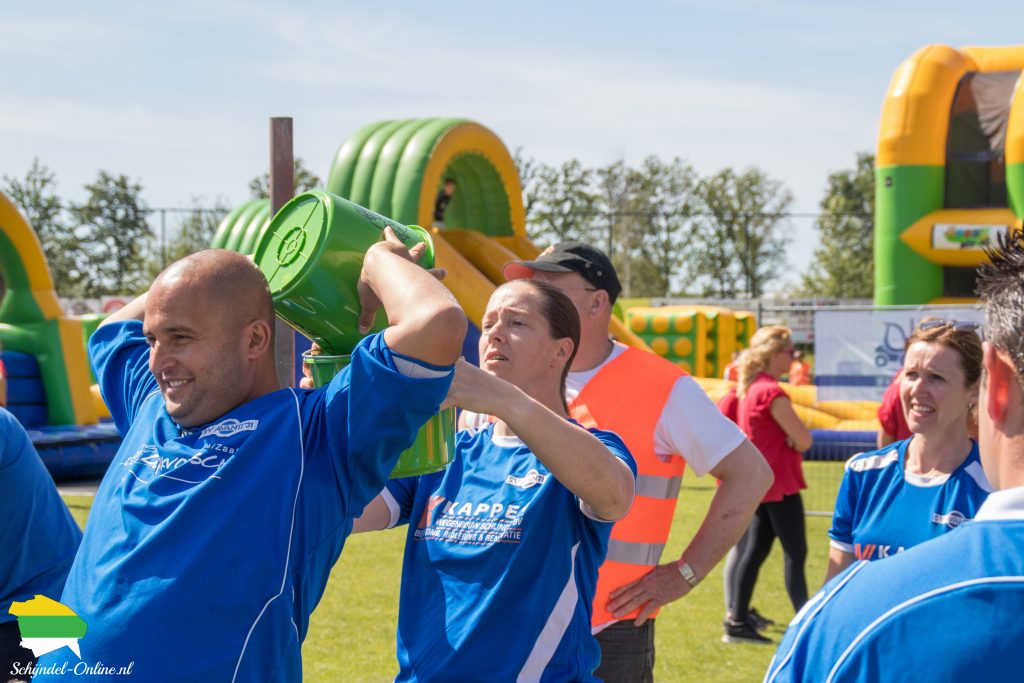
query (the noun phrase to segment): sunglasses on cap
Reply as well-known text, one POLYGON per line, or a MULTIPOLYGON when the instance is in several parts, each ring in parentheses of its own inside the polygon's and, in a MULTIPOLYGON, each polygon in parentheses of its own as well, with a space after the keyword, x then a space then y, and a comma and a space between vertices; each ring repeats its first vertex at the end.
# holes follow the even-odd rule
POLYGON ((976 331, 981 329, 981 325, 973 321, 961 321, 953 319, 948 320, 942 319, 936 319, 920 323, 917 329, 924 330, 933 329, 946 326, 949 326, 956 330, 969 331, 976 331))

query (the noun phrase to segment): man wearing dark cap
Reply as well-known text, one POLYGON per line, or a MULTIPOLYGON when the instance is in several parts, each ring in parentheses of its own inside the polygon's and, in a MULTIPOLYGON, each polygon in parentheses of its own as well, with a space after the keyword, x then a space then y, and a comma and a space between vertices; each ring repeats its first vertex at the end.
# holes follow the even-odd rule
POLYGON ((582 324, 580 346, 567 379, 567 398, 573 417, 585 426, 616 431, 624 440, 638 463, 636 496, 630 513, 614 525, 606 561, 599 574, 592 624, 602 648, 602 661, 596 677, 609 682, 654 680, 654 619, 660 607, 684 596, 705 577, 742 535, 773 476, 762 456, 737 427, 719 412, 697 383, 670 361, 611 340, 608 334, 613 305, 622 289, 613 265, 603 251, 581 242, 563 242, 543 252, 535 261, 509 262, 503 271, 506 279, 530 278, 547 281, 565 292, 576 305, 582 324), (678 560, 658 564, 667 539, 686 462, 699 476, 709 472, 722 481, 702 525, 678 560))

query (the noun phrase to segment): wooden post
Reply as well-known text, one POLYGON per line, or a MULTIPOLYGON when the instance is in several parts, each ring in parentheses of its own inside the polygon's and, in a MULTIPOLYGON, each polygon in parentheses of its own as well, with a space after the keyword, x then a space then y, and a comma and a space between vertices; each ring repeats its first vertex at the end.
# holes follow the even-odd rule
MULTIPOLYGON (((269 184, 271 216, 275 215, 294 195, 293 126, 292 117, 271 117, 270 122, 270 180, 269 184)), ((294 330, 278 318, 276 324, 275 360, 278 379, 281 387, 290 387, 295 385, 294 330)))

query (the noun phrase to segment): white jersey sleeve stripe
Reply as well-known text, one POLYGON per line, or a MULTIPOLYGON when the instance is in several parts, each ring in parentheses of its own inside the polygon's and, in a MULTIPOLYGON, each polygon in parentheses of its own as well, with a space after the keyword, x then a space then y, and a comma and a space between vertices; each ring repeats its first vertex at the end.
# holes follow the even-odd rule
POLYGON ((879 454, 861 458, 855 456, 847 462, 847 469, 856 472, 862 472, 875 469, 881 469, 899 460, 899 452, 897 448, 891 448, 893 449, 879 454))
POLYGON ((979 487, 988 492, 992 492, 993 488, 986 475, 980 462, 973 462, 965 468, 965 472, 976 482, 979 487))
POLYGON ((888 610, 872 622, 852 640, 848 647, 842 653, 831 670, 825 683, 830 683, 835 680, 841 667, 859 644, 863 640, 892 616, 918 603, 933 597, 965 588, 983 585, 1011 584, 1024 583, 1024 576, 997 576, 995 577, 983 577, 955 583, 928 591, 903 602, 888 610))
POLYGON ((386 529, 391 529, 396 525, 400 517, 400 507, 397 501, 389 489, 385 487, 380 494, 389 511, 390 517, 386 529))
POLYGON ((571 570, 566 583, 520 672, 517 677, 517 683, 539 681, 571 622, 579 599, 575 576, 575 562, 579 541, 572 547, 570 560, 571 570))
POLYGON ((427 367, 410 359, 404 358, 394 354, 392 357, 397 371, 404 376, 412 378, 435 378, 444 377, 450 374, 453 370, 447 369, 441 370, 427 367))
POLYGON ((854 548, 852 544, 844 543, 833 538, 830 538, 830 547, 834 548, 843 552, 854 554, 854 548))
MULTIPOLYGON (((773 683, 781 671, 785 668, 808 626, 829 601, 836 594, 860 571, 870 563, 864 561, 850 568, 832 590, 826 594, 823 590, 818 592, 795 616, 789 627, 802 622, 796 635, 793 639, 789 651, 779 661, 778 666, 769 668, 763 683, 773 683)), ((773 660, 773 664, 781 653, 777 652, 773 660)))

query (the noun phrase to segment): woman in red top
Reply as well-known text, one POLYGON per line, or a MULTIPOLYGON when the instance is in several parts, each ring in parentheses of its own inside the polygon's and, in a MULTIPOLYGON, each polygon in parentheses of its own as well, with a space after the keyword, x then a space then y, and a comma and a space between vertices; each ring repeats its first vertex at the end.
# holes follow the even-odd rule
POLYGON ((909 438, 913 435, 908 426, 900 395, 900 388, 902 372, 901 368, 885 391, 877 413, 880 426, 876 441, 877 448, 881 449, 888 444, 909 438))
POLYGON ((802 471, 802 453, 812 444, 810 432, 797 415, 788 397, 778 382, 778 378, 788 372, 794 352, 790 329, 780 326, 768 326, 757 331, 741 361, 737 391, 740 400, 738 410, 739 425, 761 452, 773 470, 775 480, 760 504, 750 525, 735 573, 733 592, 735 599, 734 612, 726 617, 724 642, 772 642, 758 633, 750 623, 749 605, 760 567, 768 555, 774 540, 778 536, 784 552, 785 585, 794 609, 798 611, 808 599, 804 567, 807 549, 803 506, 800 491, 806 487, 802 471))

